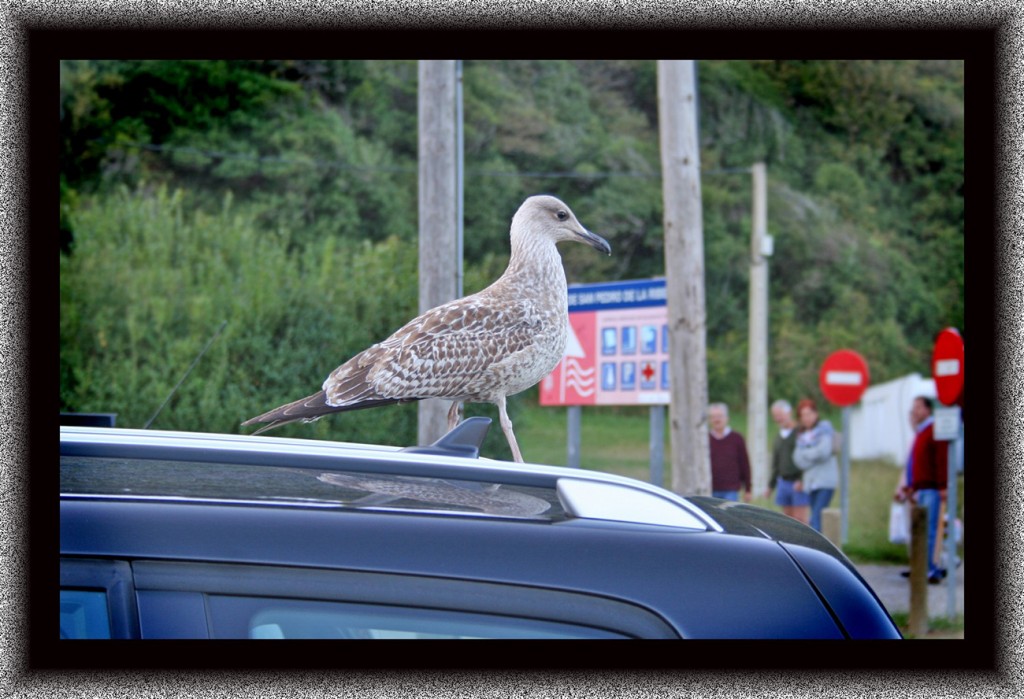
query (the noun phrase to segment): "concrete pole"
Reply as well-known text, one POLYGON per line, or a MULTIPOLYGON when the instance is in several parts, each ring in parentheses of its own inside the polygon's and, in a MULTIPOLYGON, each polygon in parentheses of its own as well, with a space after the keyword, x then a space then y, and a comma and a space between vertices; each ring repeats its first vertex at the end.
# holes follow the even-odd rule
POLYGON ((749 297, 747 428, 746 439, 751 460, 753 493, 761 494, 766 490, 768 478, 768 402, 767 379, 768 309, 768 262, 765 253, 767 222, 766 170, 765 163, 756 163, 751 167, 753 197, 749 297))
POLYGON ((582 407, 577 405, 567 406, 567 466, 574 468, 579 468, 581 463, 581 421, 582 407))
POLYGON ((671 483, 672 491, 689 495, 711 495, 710 461, 706 412, 708 403, 706 355, 706 321, 703 234, 697 108, 697 87, 694 61, 658 61, 657 75, 663 192, 667 307, 669 336, 671 483))
POLYGON ((650 471, 650 482, 659 487, 664 487, 664 439, 665 405, 651 405, 650 410, 650 433, 649 437, 650 471))
MULTIPOLYGON (((454 60, 423 60, 418 64, 418 137, 419 173, 418 178, 419 250, 419 313, 423 312, 457 297, 458 275, 455 252, 457 248, 457 216, 456 99, 456 68, 454 60)), ((424 400, 418 404, 418 444, 428 444, 441 437, 446 432, 448 401, 424 400)))
POLYGON ((841 543, 844 547, 848 542, 850 499, 850 442, 851 436, 850 429, 852 407, 844 406, 841 413, 842 431, 840 469, 840 500, 841 522, 841 543))

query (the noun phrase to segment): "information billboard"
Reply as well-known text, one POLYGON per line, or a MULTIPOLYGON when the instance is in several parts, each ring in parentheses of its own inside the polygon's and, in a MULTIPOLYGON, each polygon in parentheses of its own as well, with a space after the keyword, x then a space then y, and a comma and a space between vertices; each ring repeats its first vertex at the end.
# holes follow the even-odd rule
POLYGON ((668 336, 665 279, 652 279, 593 284, 571 285, 568 289, 570 330, 565 356, 553 372, 540 383, 540 403, 546 406, 571 405, 660 405, 669 404, 668 336))

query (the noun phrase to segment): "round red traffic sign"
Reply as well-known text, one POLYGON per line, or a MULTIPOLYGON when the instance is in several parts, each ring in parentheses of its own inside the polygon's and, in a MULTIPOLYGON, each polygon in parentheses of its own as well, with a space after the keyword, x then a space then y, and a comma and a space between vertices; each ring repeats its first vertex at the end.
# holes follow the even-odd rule
POLYGON ((859 353, 848 349, 841 349, 831 354, 825 361, 822 366, 819 377, 820 387, 826 399, 838 406, 848 406, 857 402, 867 388, 869 380, 869 375, 867 363, 859 353))
POLYGON ((962 401, 964 378, 964 345, 962 337, 955 328, 946 328, 937 336, 932 355, 932 375, 935 382, 937 395, 941 403, 947 406, 951 406, 962 401))

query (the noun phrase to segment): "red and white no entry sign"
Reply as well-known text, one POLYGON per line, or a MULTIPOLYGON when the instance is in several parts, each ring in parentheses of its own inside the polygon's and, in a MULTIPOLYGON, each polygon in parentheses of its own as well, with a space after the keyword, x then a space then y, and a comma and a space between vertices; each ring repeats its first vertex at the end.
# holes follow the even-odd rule
POLYGON ((819 378, 820 387, 826 399, 836 405, 844 407, 856 403, 861 397, 868 385, 869 375, 867 363, 859 353, 848 349, 841 349, 831 354, 822 365, 819 378))
POLYGON ((932 374, 935 382, 937 395, 941 403, 948 406, 960 403, 962 398, 964 382, 964 342, 958 331, 953 328, 947 328, 940 332, 934 345, 932 357, 932 374))

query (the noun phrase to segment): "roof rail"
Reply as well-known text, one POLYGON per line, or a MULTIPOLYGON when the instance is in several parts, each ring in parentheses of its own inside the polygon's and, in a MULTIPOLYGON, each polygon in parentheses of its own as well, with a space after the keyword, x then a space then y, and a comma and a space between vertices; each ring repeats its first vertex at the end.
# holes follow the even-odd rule
POLYGON ((260 436, 61 426, 61 455, 205 462, 233 464, 281 466, 281 454, 287 454, 288 468, 316 470, 320 473, 347 472, 433 479, 460 483, 460 487, 474 489, 466 483, 480 483, 484 488, 496 485, 554 488, 568 513, 584 519, 603 519, 722 531, 722 527, 698 507, 678 495, 642 481, 599 471, 526 463, 515 464, 478 458, 480 446, 492 422, 488 417, 469 418, 432 445, 407 448, 408 459, 394 458, 403 450, 379 446, 260 436), (687 511, 688 515, 669 512, 677 507, 687 511))

